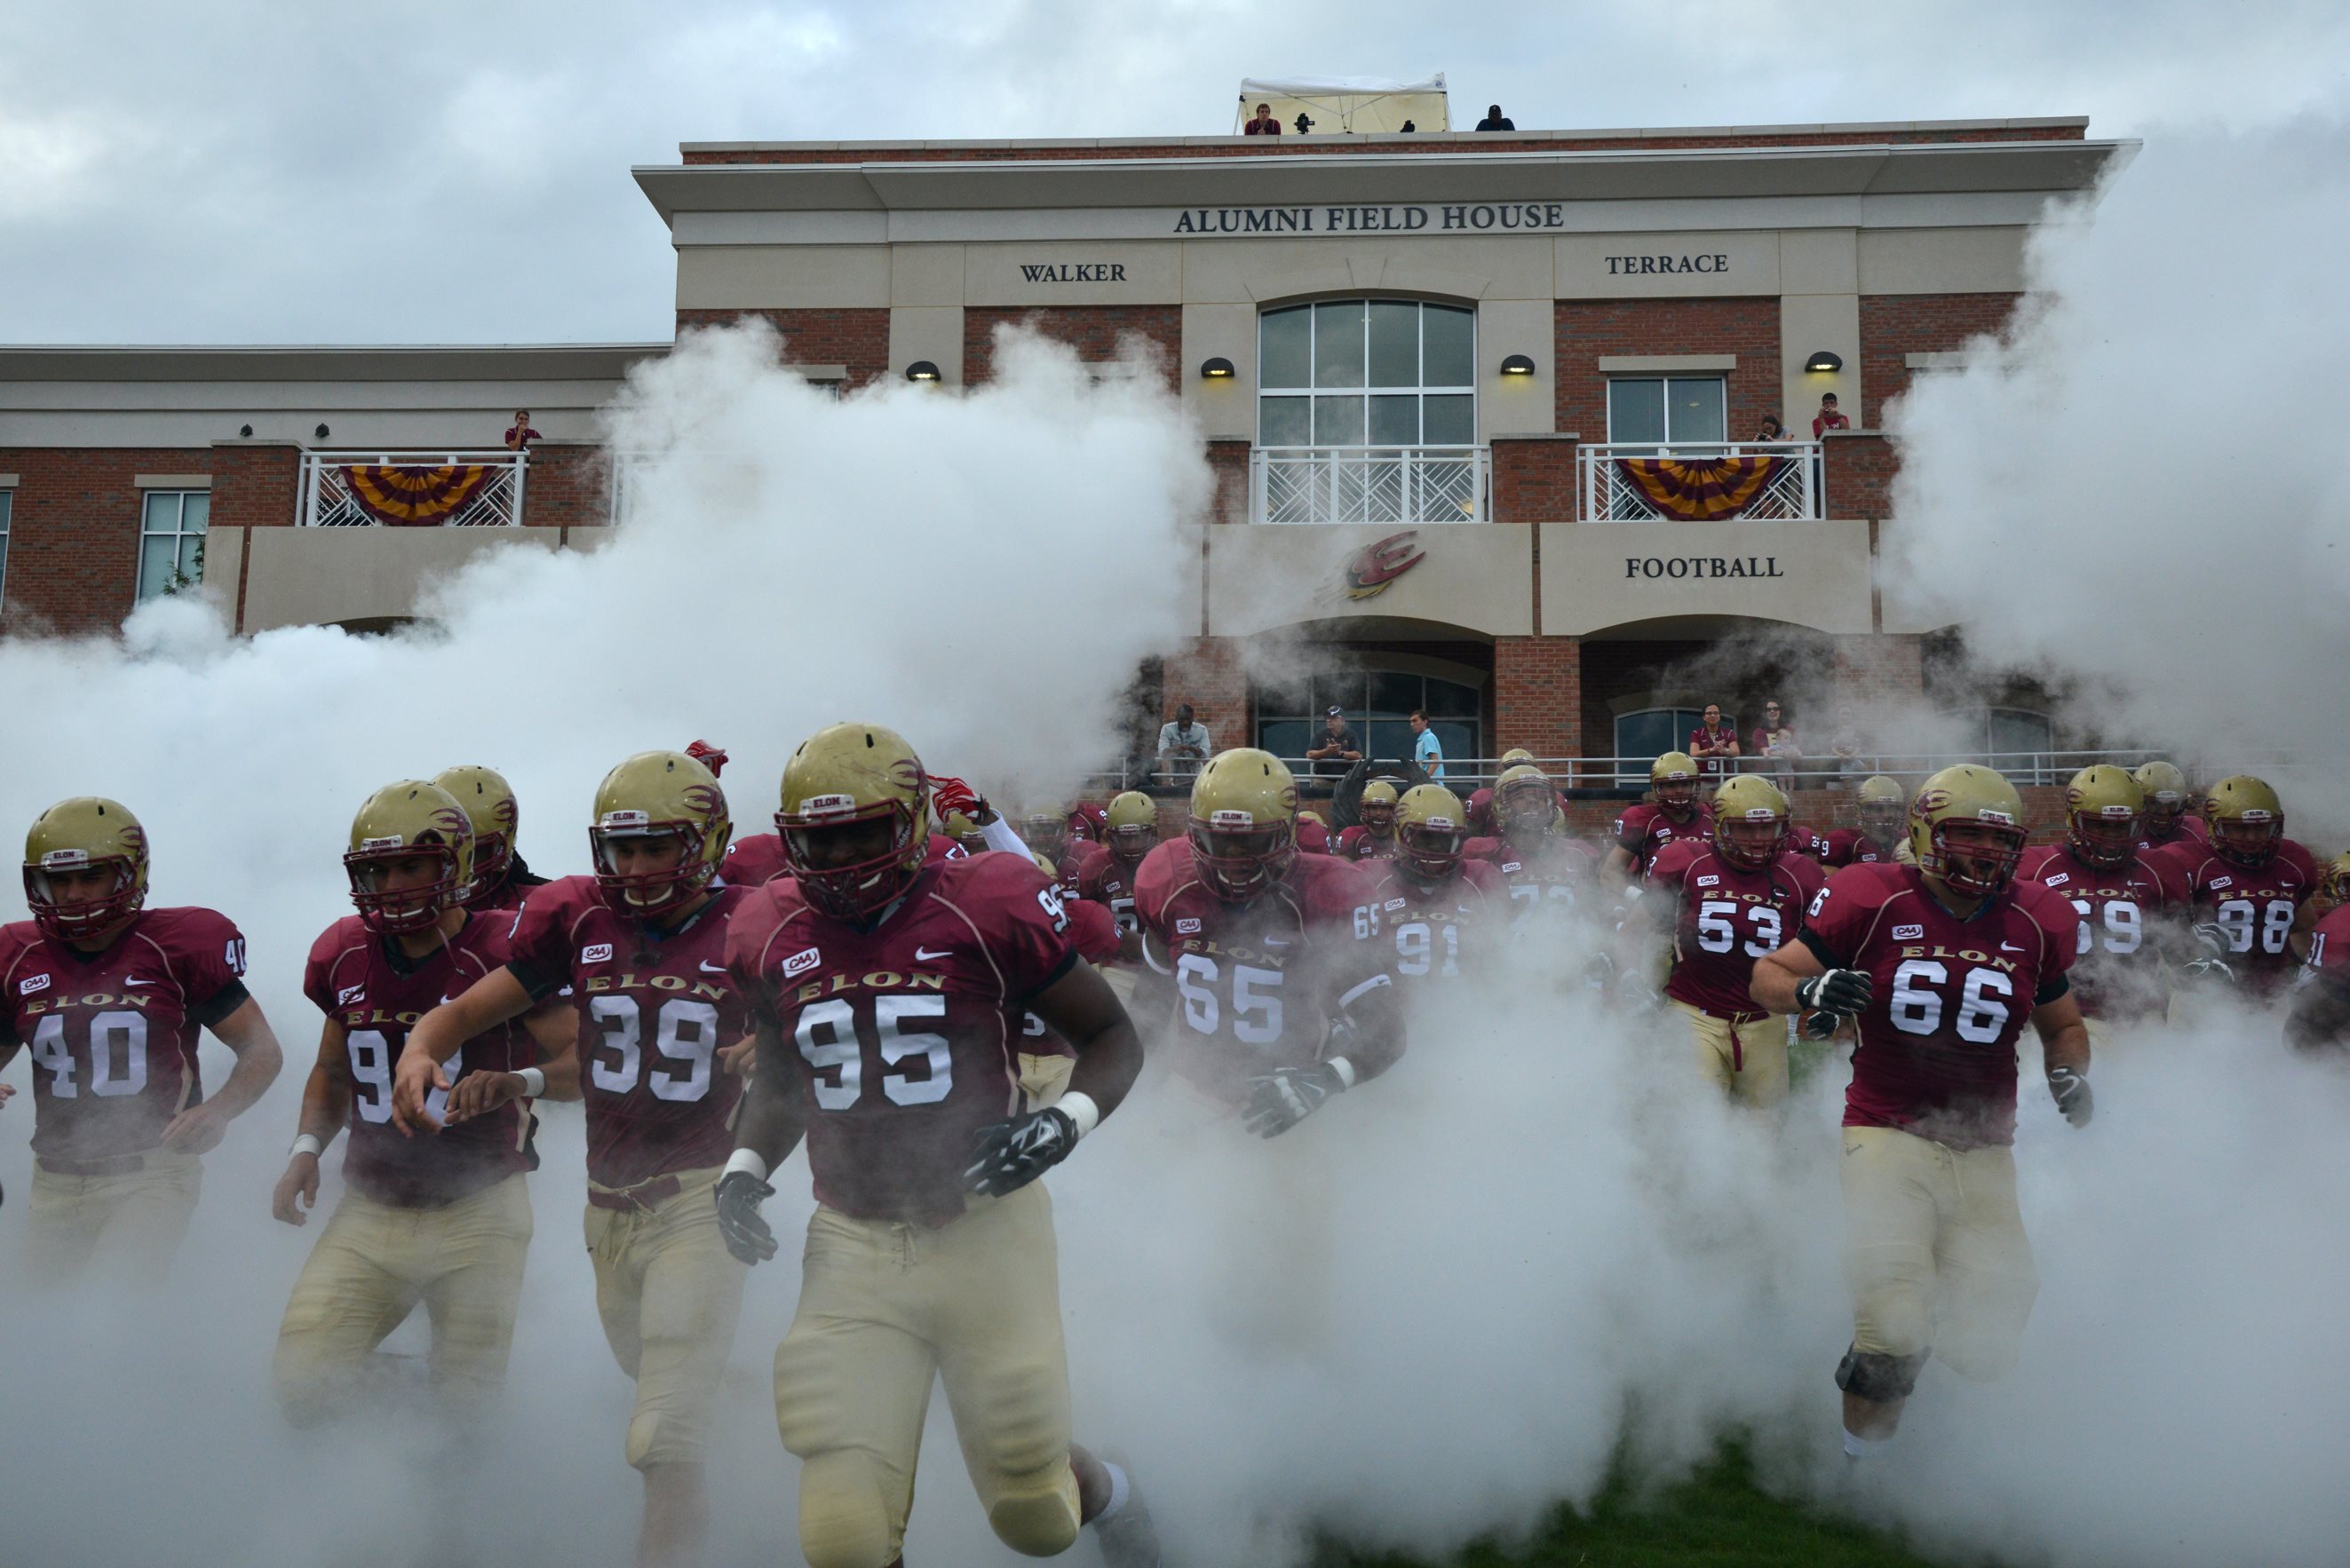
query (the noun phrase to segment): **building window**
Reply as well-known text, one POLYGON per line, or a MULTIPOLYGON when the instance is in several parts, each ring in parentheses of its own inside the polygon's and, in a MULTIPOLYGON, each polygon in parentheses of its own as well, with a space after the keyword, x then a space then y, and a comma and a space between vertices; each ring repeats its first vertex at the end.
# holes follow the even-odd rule
POLYGON ((204 545, 209 517, 209 493, 199 491, 151 491, 144 493, 137 594, 140 601, 195 587, 203 579, 204 545))
POLYGON ((1658 445, 1708 445, 1726 442, 1726 381, 1721 377, 1615 378, 1608 380, 1608 439, 1609 442, 1658 445))
MULTIPOLYGON (((1365 757, 1377 761, 1403 761, 1411 758, 1416 739, 1408 719, 1413 709, 1424 709, 1446 758, 1453 762, 1483 756, 1481 691, 1477 686, 1415 673, 1356 670, 1316 675, 1285 689, 1260 688, 1256 695, 1256 745, 1289 761, 1301 774, 1310 771, 1303 754, 1325 732, 1326 709, 1337 705, 1365 746, 1365 757)), ((1345 772, 1335 764, 1323 764, 1326 775, 1345 772)))
POLYGON ((6 560, 10 524, 13 506, 14 489, 0 488, 0 604, 5 602, 6 560))
POLYGON ((1470 308, 1404 300, 1357 299, 1319 302, 1265 311, 1260 316, 1260 410, 1258 445, 1266 447, 1467 447, 1475 443, 1475 315, 1470 308))
POLYGON ((2034 762, 2054 749, 2053 722, 2047 714, 2034 711, 1987 706, 1979 714, 1982 750, 1994 767, 2012 777, 2033 771, 2034 762))
MULTIPOLYGON (((1615 755, 1627 760, 1619 773, 1618 784, 1647 784, 1648 764, 1667 752, 1686 751, 1691 734, 1704 723, 1702 707, 1685 708, 1657 708, 1619 714, 1615 720, 1615 755)), ((1736 730, 1736 715, 1725 712, 1724 721, 1736 730)))

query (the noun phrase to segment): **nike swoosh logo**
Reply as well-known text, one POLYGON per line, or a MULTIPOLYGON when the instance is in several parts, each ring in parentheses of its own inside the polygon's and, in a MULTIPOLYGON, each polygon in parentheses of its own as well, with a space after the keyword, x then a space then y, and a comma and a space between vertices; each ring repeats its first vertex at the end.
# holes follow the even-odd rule
POLYGON ((951 950, 934 952, 925 948, 918 947, 915 956, 917 961, 935 961, 946 960, 953 956, 951 950))
POLYGON ((702 972, 717 974, 724 974, 730 972, 725 965, 713 965, 704 961, 698 965, 702 972))
POLYGON ((159 983, 152 980, 131 978, 126 978, 124 983, 126 987, 141 986, 148 986, 159 983))
POLYGON ((2018 952, 2026 950, 2022 947, 2002 940, 2001 951, 2018 952))
POLYGON ((453 1003, 454 999, 445 994, 440 1000, 440 1005, 450 1005, 453 1003))

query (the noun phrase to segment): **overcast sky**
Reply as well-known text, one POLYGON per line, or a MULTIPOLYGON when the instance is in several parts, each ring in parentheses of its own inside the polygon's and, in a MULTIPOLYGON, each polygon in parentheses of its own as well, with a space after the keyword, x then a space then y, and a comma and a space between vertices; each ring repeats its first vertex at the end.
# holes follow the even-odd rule
POLYGON ((2350 4, 2117 0, 1979 0, 1968 5, 1698 0, 1607 5, 1465 0, 864 0, 858 4, 411 3, 35 5, 0 4, 0 342, 511 342, 666 339, 671 333, 671 257, 662 225, 628 177, 631 164, 675 162, 680 140, 1185 134, 1224 132, 1242 76, 1446 74, 1463 125, 1497 99, 1524 129, 2087 114, 2097 136, 2251 128, 2350 104, 2350 4))

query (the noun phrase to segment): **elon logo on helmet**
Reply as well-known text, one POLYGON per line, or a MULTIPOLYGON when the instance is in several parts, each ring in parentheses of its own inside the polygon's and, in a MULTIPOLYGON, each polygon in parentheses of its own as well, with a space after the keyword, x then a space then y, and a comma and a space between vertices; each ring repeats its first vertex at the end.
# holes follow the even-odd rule
POLYGON ((1406 530, 1373 543, 1353 556, 1342 571, 1347 597, 1359 600, 1376 597, 1425 558, 1427 553, 1417 545, 1417 530, 1406 530))

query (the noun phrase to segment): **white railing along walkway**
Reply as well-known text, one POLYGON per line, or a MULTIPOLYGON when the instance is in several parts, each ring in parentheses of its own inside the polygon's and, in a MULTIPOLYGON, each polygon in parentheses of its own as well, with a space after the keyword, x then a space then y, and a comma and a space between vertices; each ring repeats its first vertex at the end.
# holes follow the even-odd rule
POLYGON ((1788 441, 1661 445, 1650 443, 1590 443, 1577 447, 1579 517, 1586 522, 1679 520, 1652 503, 1618 466, 1618 459, 1665 459, 1688 464, 1737 457, 1778 457, 1785 460, 1774 475, 1735 515, 1745 520, 1793 520, 1823 518, 1820 442, 1788 441))
POLYGON ((1256 447, 1251 452, 1251 521, 1261 523, 1355 524, 1424 524, 1486 521, 1489 517, 1489 449, 1480 446, 1412 447, 1256 447))
POLYGON ((354 493, 348 471, 355 467, 389 468, 426 472, 438 470, 486 469, 479 483, 444 514, 413 524, 421 526, 516 526, 522 523, 527 454, 501 448, 483 450, 442 450, 306 451, 302 455, 297 524, 311 526, 383 526, 383 522, 354 493))

